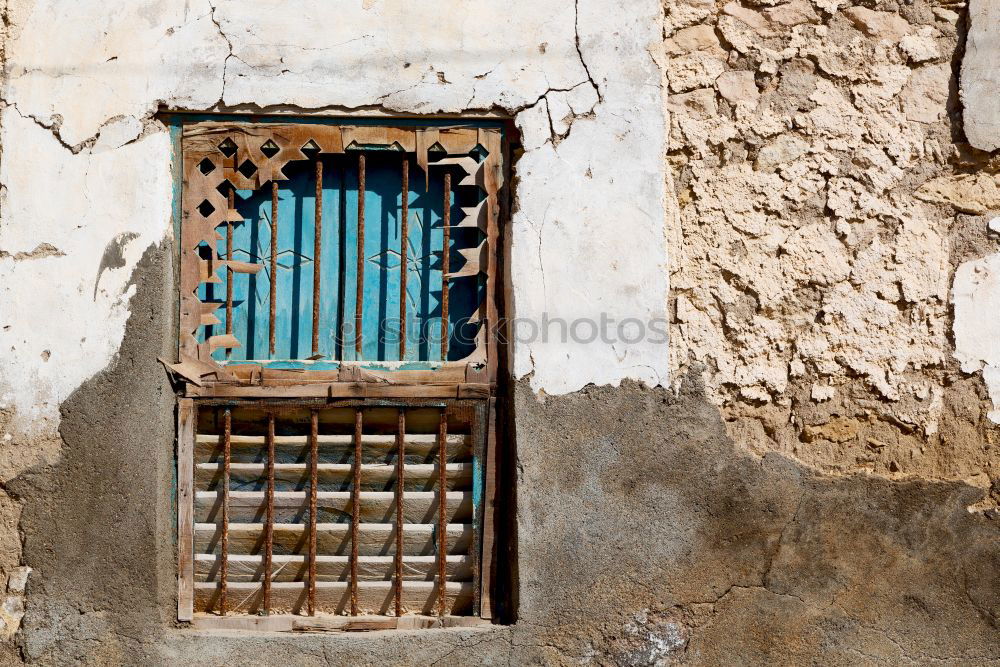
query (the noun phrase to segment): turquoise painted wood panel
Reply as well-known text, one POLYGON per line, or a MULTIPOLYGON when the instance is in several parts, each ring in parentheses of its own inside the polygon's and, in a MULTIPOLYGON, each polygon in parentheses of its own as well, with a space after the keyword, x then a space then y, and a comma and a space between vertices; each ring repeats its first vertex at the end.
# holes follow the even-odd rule
MULTIPOLYGON (((401 280, 402 153, 387 151, 366 151, 365 225, 362 359, 370 363, 407 361, 406 368, 429 368, 440 360, 443 223, 443 168, 432 168, 429 186, 425 192, 423 173, 409 155, 410 164, 407 301, 407 349, 405 359, 399 357, 399 308, 401 280)), ((236 207, 245 220, 234 225, 234 260, 264 264, 258 274, 234 274, 233 333, 243 344, 227 355, 223 348, 212 353, 217 362, 261 362, 270 367, 301 366, 311 353, 314 258, 315 208, 314 163, 305 161, 289 163, 285 170, 288 180, 280 182, 277 242, 271 240, 271 195, 269 183, 259 191, 237 190, 236 207), (273 356, 268 352, 269 292, 273 279, 277 289, 276 348, 273 356), (276 276, 270 276, 270 254, 278 256, 276 276)), ((310 363, 311 368, 334 368, 339 360, 356 361, 354 324, 357 280, 358 198, 358 155, 323 156, 323 194, 320 266, 320 360, 310 363)), ((477 326, 468 323, 486 293, 483 274, 450 280, 449 303, 449 360, 461 359, 473 351, 477 326)), ((223 304, 216 312, 223 324, 201 327, 200 340, 225 332, 225 269, 218 270, 223 282, 202 284, 201 299, 223 304)), ((483 237, 477 228, 451 228, 450 271, 458 271, 464 262, 457 249, 476 247, 483 237)), ((454 187, 450 204, 453 226, 463 217, 461 207, 477 204, 485 195, 476 187, 454 187)), ((226 259, 225 238, 216 245, 219 256, 226 259)), ((457 184, 463 174, 455 172, 451 181, 457 184)))

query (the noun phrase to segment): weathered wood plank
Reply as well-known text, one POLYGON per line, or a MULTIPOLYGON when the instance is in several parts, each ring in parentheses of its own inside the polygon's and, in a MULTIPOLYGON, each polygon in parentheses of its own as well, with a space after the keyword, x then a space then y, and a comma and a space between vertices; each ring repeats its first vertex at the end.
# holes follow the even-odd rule
MULTIPOLYGON (((303 374, 300 383, 292 385, 271 385, 266 382, 262 385, 236 385, 207 381, 204 387, 188 384, 185 388, 186 396, 193 397, 234 398, 357 398, 410 399, 469 399, 488 398, 491 392, 491 385, 478 383, 440 384, 424 384, 418 385, 365 382, 310 383, 308 374, 303 374)), ((464 373, 464 362, 460 362, 464 373)))
MULTIPOLYGON (((301 555, 274 555, 272 581, 277 582, 308 581, 308 559, 301 555)), ((262 556, 241 554, 230 556, 228 568, 228 582, 260 581, 263 571, 262 556)), ((359 581, 391 581, 394 573, 394 556, 359 556, 358 569, 359 581)), ((350 569, 349 556, 317 556, 316 563, 317 581, 347 581, 350 569)), ((432 581, 436 572, 436 556, 404 556, 403 561, 403 581, 432 581)), ((200 582, 218 580, 220 566, 220 557, 213 554, 195 554, 195 579, 200 582)), ((447 557, 446 572, 448 581, 472 581, 472 558, 464 555, 452 555, 447 557)))
MULTIPOLYGON (((365 523, 359 525, 358 553, 362 556, 389 555, 395 551, 395 525, 388 523, 365 523)), ((350 523, 324 523, 317 525, 317 552, 326 555, 344 556, 350 552, 350 523)), ((229 528, 229 549, 231 554, 260 554, 263 543, 263 523, 230 523, 229 528)), ((273 532, 273 548, 275 554, 306 554, 308 532, 304 524, 275 524, 273 532)), ((423 524, 404 524, 404 555, 429 555, 434 553, 436 526, 423 524)), ((195 553, 219 553, 221 537, 221 525, 213 523, 196 523, 195 528, 195 553)), ((471 546, 473 527, 469 524, 449 524, 446 529, 448 554, 466 554, 471 546)))
POLYGON ((483 518, 481 536, 480 585, 479 591, 480 599, 480 616, 489 619, 493 617, 492 589, 496 554, 495 536, 496 508, 497 447, 498 448, 495 398, 490 398, 488 402, 484 445, 485 453, 483 507, 483 518))
MULTIPOLYGON (((297 384, 305 381, 303 375, 307 374, 309 381, 322 382, 333 382, 344 381, 348 371, 356 369, 359 375, 364 374, 376 382, 408 384, 432 383, 443 384, 456 384, 465 381, 467 364, 460 362, 442 365, 432 370, 378 370, 370 368, 363 368, 350 362, 342 362, 341 368, 333 370, 312 370, 308 365, 303 369, 291 369, 269 368, 265 370, 265 382, 280 384, 285 383, 297 384)), ((261 366, 256 364, 234 362, 226 365, 226 370, 232 374, 238 381, 255 383, 260 380, 261 366)))
MULTIPOLYGON (((254 490, 263 488, 266 480, 266 465, 259 463, 233 463, 230 468, 231 490, 254 490)), ((274 464, 275 490, 286 491, 302 490, 308 487, 310 476, 309 467, 305 464, 274 464)), ((352 475, 352 464, 318 464, 319 490, 328 491, 345 490, 351 487, 352 475)), ((385 490, 393 487, 396 477, 395 466, 390 464, 362 464, 361 469, 361 490, 385 490)), ((405 466, 404 487, 406 491, 432 490, 438 483, 438 466, 434 464, 409 464, 405 466)), ((218 488, 222 478, 222 465, 214 463, 200 463, 195 465, 195 484, 198 489, 211 490, 218 488)), ((447 485, 448 490, 467 490, 472 482, 472 463, 451 463, 446 465, 447 485)))
MULTIPOLYGON (((388 615, 394 604, 394 583, 387 581, 382 582, 365 581, 358 582, 357 591, 359 613, 388 615)), ((271 612, 298 613, 306 608, 307 586, 302 582, 275 582, 271 589, 271 612)), ((416 581, 403 586, 403 603, 405 612, 428 614, 437 609, 438 587, 436 582, 416 581)), ((351 594, 348 582, 316 582, 316 606, 318 611, 341 614, 349 610, 351 594)), ((234 582, 229 585, 230 590, 227 611, 236 612, 255 613, 262 608, 261 584, 253 582, 234 582)), ((445 608, 448 614, 464 614, 471 607, 473 596, 473 584, 453 582, 445 584, 445 608)), ((195 610, 200 611, 212 610, 218 607, 218 587, 214 582, 195 583, 195 610)))
POLYGON ((178 401, 177 416, 177 523, 178 565, 178 603, 177 616, 179 621, 191 621, 194 603, 193 584, 194 580, 193 563, 193 458, 195 410, 192 399, 182 399, 178 401))
POLYGON ((370 615, 354 617, 333 615, 321 613, 312 618, 288 614, 277 614, 265 616, 239 614, 223 617, 212 614, 199 613, 193 617, 193 626, 196 630, 207 631, 302 632, 322 632, 386 630, 398 629, 403 630, 458 627, 483 627, 491 625, 491 621, 471 616, 431 616, 412 614, 400 617, 379 615, 370 615))
MULTIPOLYGON (((322 435, 318 436, 319 452, 319 462, 324 463, 349 462, 353 456, 353 435, 322 435)), ((306 463, 310 449, 308 435, 276 435, 275 439, 276 463, 306 463)), ((231 441, 233 463, 263 461, 266 439, 262 436, 232 435, 231 441)), ((363 462, 388 461, 395 458, 395 435, 365 434, 362 440, 363 462)), ((437 456, 436 436, 432 434, 407 434, 405 441, 407 462, 421 462, 437 456)), ((221 436, 216 434, 197 434, 195 448, 195 463, 219 462, 222 457, 221 436)), ((469 435, 455 434, 448 437, 448 461, 472 458, 471 439, 469 435)))
MULTIPOLYGON (((266 512, 264 492, 231 491, 230 495, 229 514, 231 521, 239 523, 250 523, 262 521, 266 512)), ((385 523, 395 520, 395 492, 366 491, 361 493, 360 502, 361 521, 369 523, 385 523)), ((308 521, 309 496, 307 491, 275 492, 274 505, 274 520, 278 523, 295 523, 308 521)), ((404 523, 431 523, 436 517, 438 500, 435 492, 405 492, 403 516, 404 523)), ((351 510, 349 492, 318 492, 317 497, 317 521, 332 522, 348 518, 351 510)), ((217 491, 196 491, 195 496, 194 520, 200 523, 221 521, 221 499, 217 491)), ((451 523, 468 522, 472 514, 472 494, 468 492, 453 492, 446 495, 448 519, 451 523)))

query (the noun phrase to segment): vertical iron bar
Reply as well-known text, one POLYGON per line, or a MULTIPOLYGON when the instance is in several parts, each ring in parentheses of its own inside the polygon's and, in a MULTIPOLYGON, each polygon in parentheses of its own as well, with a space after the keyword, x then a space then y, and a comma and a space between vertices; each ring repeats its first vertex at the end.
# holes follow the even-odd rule
POLYGON ((308 594, 307 609, 310 616, 315 615, 316 573, 317 533, 317 495, 318 473, 318 412, 314 410, 311 414, 310 455, 310 463, 309 536, 308 567, 308 594))
POLYGON ((272 357, 275 352, 276 318, 277 291, 276 286, 277 281, 278 225, 278 181, 272 181, 271 220, 271 232, 269 298, 269 353, 272 357))
POLYGON ((361 408, 355 408, 354 454, 352 482, 351 507, 352 511, 351 528, 350 584, 351 615, 358 615, 357 594, 358 544, 358 537, 360 517, 360 497, 362 436, 363 420, 361 408))
POLYGON ((336 329, 334 341, 334 358, 340 360, 345 359, 346 349, 346 318, 347 294, 346 290, 347 272, 346 266, 348 254, 347 249, 347 166, 342 166, 338 169, 339 183, 339 195, 337 205, 338 216, 337 220, 338 250, 337 263, 338 281, 336 329))
POLYGON ((446 410, 442 409, 440 413, 438 438, 439 490, 438 545, 438 581, 439 585, 438 608, 438 616, 444 616, 446 608, 446 569, 447 547, 447 493, 446 489, 447 477, 446 471, 447 459, 447 421, 446 410))
POLYGON ((266 615, 270 612, 273 544, 274 504, 274 463, 275 441, 275 419, 273 413, 268 413, 267 445, 267 476, 266 499, 266 512, 264 532, 263 603, 263 610, 266 615))
POLYGON ((409 161, 408 156, 404 155, 402 165, 402 212, 400 237, 401 235, 400 294, 399 316, 400 320, 400 336, 399 359, 404 360, 406 352, 407 326, 407 289, 408 255, 408 211, 409 173, 409 161))
MULTIPOLYGON (((226 235, 226 258, 227 262, 226 303, 226 335, 232 335, 233 331, 233 285, 234 271, 228 263, 233 260, 233 236, 232 221, 228 220, 230 211, 234 208, 234 188, 230 185, 227 195, 228 204, 227 208, 226 235)), ((232 347, 226 347, 226 357, 229 358, 232 351, 232 347)))
POLYGON ((444 174, 443 219, 443 230, 444 234, 442 260, 442 290, 441 305, 442 309, 441 332, 441 358, 443 362, 447 360, 449 336, 449 280, 448 275, 450 268, 450 215, 451 193, 451 173, 444 174))
POLYGON ((312 314, 312 356, 319 355, 319 335, 321 276, 321 250, 323 187, 323 166, 318 157, 316 160, 315 173, 316 184, 315 189, 315 207, 313 265, 313 291, 312 314))
POLYGON ((405 440, 406 418, 404 409, 399 409, 398 414, 396 442, 397 449, 396 468, 396 495, 395 499, 396 509, 395 537, 396 541, 395 574, 396 585, 395 590, 395 615, 399 618, 402 614, 403 558, 403 504, 405 460, 405 440))
POLYGON ((222 525, 220 579, 220 615, 226 615, 227 599, 228 558, 229 516, 229 498, 231 455, 231 411, 228 407, 224 412, 223 453, 222 501, 222 525))
POLYGON ((358 218, 357 258, 356 277, 355 339, 355 355, 357 360, 362 359, 362 348, 363 342, 362 329, 364 283, 365 222, 366 161, 364 153, 359 155, 358 218))

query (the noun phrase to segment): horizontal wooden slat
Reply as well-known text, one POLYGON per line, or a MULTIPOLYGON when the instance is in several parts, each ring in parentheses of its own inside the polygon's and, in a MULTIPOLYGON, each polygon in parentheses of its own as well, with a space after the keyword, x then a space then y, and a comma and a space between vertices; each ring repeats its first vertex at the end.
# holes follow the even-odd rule
POLYGON ((321 632, 391 630, 409 630, 437 628, 488 626, 491 620, 472 616, 436 616, 411 614, 400 617, 379 615, 347 616, 318 613, 315 617, 287 614, 258 615, 240 614, 221 616, 209 613, 200 613, 193 616, 192 627, 197 630, 230 630, 260 632, 321 632))
MULTIPOLYGON (((353 435, 319 435, 319 463, 346 463, 353 460, 353 435)), ((309 439, 306 435, 275 436, 276 463, 307 463, 310 449, 309 439)), ((374 434, 362 436, 362 462, 394 461, 396 449, 395 435, 374 434)), ((266 444, 264 436, 232 435, 231 440, 231 454, 233 462, 260 462, 266 453, 266 444)), ((436 434, 406 434, 405 441, 407 462, 433 461, 437 455, 436 434)), ((195 447, 195 463, 221 461, 223 454, 221 436, 214 434, 198 434, 195 447)), ((467 460, 472 457, 471 438, 467 435, 456 434, 447 437, 448 461, 467 460)))
MULTIPOLYGON (((358 612, 373 614, 388 614, 394 607, 394 583, 387 581, 382 582, 362 581, 357 584, 358 612)), ((417 581, 404 584, 402 588, 404 610, 408 612, 428 614, 436 610, 438 591, 436 582, 417 581)), ((305 583, 274 582, 271 586, 271 611, 298 613, 305 609, 307 596, 305 583)), ((347 582, 316 582, 316 605, 318 610, 333 613, 343 613, 350 610, 350 588, 347 582)), ((227 611, 254 613, 261 608, 261 584, 250 582, 233 582, 228 584, 227 611)), ((473 583, 447 583, 445 587, 447 613, 458 614, 469 613, 473 598, 473 583)), ((218 587, 216 583, 195 582, 195 611, 216 610, 218 605, 218 587)))
MULTIPOLYGON (((329 370, 309 370, 310 376, 318 381, 333 382, 341 380, 345 370, 349 372, 355 369, 371 375, 380 381, 394 381, 410 383, 433 382, 461 382, 465 381, 467 363, 440 364, 437 368, 425 370, 397 370, 397 366, 410 362, 399 362, 395 367, 388 361, 386 370, 378 370, 366 367, 372 362, 359 362, 341 361, 341 368, 329 370)), ((237 361, 226 365, 239 380, 249 381, 259 376, 261 365, 237 361)), ((281 379, 293 379, 297 376, 301 376, 301 371, 295 369, 267 368, 268 378, 281 379)), ((427 362, 432 365, 436 362, 427 362)))
MULTIPOLYGON (((230 491, 229 520, 238 523, 263 522, 266 512, 265 492, 230 491)), ((362 522, 381 523, 395 521, 395 493, 391 491, 363 491, 360 495, 360 516, 362 522)), ((279 491, 274 494, 274 521, 278 523, 308 522, 309 491, 279 491)), ((404 493, 403 523, 432 523, 437 520, 437 492, 412 491, 404 493)), ((323 523, 349 519, 351 512, 351 492, 317 492, 317 521, 323 523)), ((221 499, 217 491, 198 491, 195 495, 195 521, 204 523, 221 521, 221 499)), ((472 518, 472 493, 456 491, 446 494, 448 522, 466 522, 472 518)))
POLYGON ((236 260, 223 262, 227 267, 235 272, 240 273, 256 274, 263 268, 263 264, 237 261, 236 260))
MULTIPOLYGON (((306 556, 296 555, 274 555, 272 581, 291 582, 308 580, 308 565, 306 556)), ((263 571, 262 556, 241 554, 229 556, 227 581, 261 581, 263 571)), ((391 581, 394 573, 394 556, 359 556, 358 567, 358 581, 391 581)), ((317 581, 348 581, 350 572, 350 556, 317 556, 316 563, 317 581)), ((437 571, 436 556, 405 556, 403 560, 403 580, 414 581, 432 581, 437 571)), ((214 581, 219 577, 220 558, 213 554, 196 554, 195 559, 195 581, 214 581)), ((446 567, 448 581, 470 581, 472 576, 471 558, 464 555, 447 556, 446 567)))
MULTIPOLYGON (((266 466, 262 463, 233 463, 230 467, 230 490, 258 490, 264 487, 266 480, 266 466)), ((309 485, 309 466, 305 464, 276 464, 274 465, 275 489, 281 491, 303 490, 309 485)), ((361 490, 388 490, 393 487, 396 477, 395 465, 389 464, 361 464, 361 490)), ((353 466, 349 464, 317 464, 320 491, 336 491, 350 488, 353 466)), ((404 469, 405 491, 431 490, 438 485, 438 468, 436 464, 407 464, 404 469)), ((214 490, 222 480, 222 464, 210 463, 200 463, 195 465, 195 488, 201 490, 214 490)), ((472 486, 472 463, 453 463, 446 466, 448 489, 462 490, 472 486)))
POLYGON ((185 387, 185 397, 194 397, 263 399, 272 398, 302 399, 309 398, 379 398, 396 400, 415 399, 487 399, 492 393, 491 385, 483 383, 408 384, 365 382, 314 383, 309 381, 309 376, 303 374, 299 381, 288 385, 270 384, 266 378, 262 384, 235 385, 206 379, 204 388, 188 383, 185 387))
MULTIPOLYGON (((392 554, 395 550, 394 524, 384 523, 359 523, 359 555, 367 556, 392 554)), ((317 554, 344 556, 350 552, 350 523, 324 523, 317 525, 317 554)), ((263 533, 263 523, 230 523, 228 535, 229 553, 234 554, 254 554, 261 552, 263 533)), ((274 524, 273 543, 274 554, 303 554, 307 552, 308 527, 302 524, 274 524)), ((403 524, 403 555, 432 555, 435 547, 434 535, 436 526, 424 524, 403 524)), ((219 553, 221 538, 221 525, 213 523, 195 523, 195 553, 219 553)), ((449 554, 464 554, 468 552, 471 542, 473 531, 471 524, 447 524, 447 545, 449 554)))

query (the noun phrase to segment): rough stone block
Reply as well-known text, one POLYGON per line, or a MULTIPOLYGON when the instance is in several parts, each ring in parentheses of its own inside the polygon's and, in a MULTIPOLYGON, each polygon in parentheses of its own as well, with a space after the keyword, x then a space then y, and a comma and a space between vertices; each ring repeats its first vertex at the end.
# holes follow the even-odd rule
POLYGON ((961 98, 964 109, 964 121, 966 137, 971 145, 982 150, 993 151, 1000 148, 1000 106, 996 103, 1000 94, 1000 42, 997 38, 997 33, 1000 28, 1000 4, 992 0, 971 0, 969 7, 969 21, 970 25, 961 73, 961 98))

